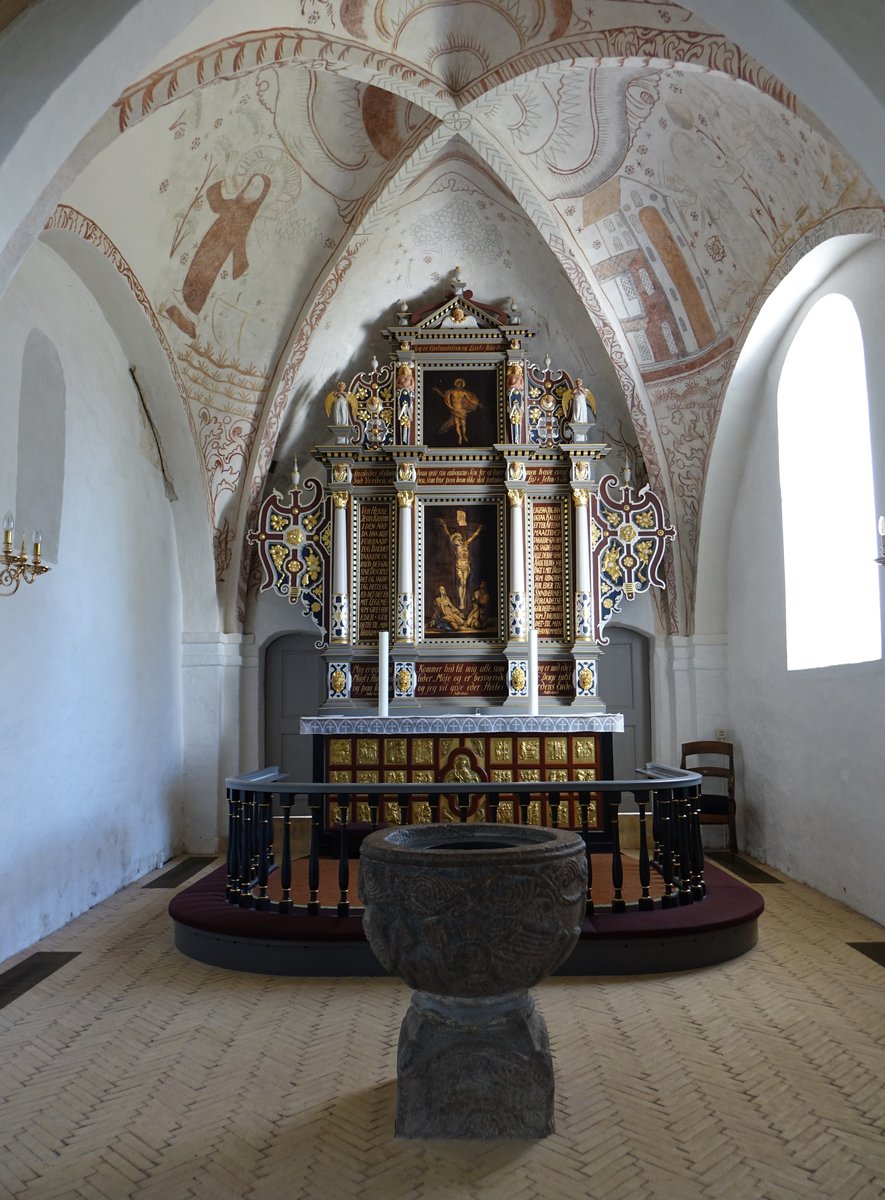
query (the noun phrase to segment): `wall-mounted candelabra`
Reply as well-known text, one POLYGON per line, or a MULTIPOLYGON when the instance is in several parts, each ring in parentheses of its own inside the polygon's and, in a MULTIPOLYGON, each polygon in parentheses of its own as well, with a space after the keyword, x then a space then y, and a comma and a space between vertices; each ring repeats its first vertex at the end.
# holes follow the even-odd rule
POLYGON ((7 512, 3 522, 3 548, 0 554, 0 595, 7 596, 14 594, 18 589, 22 580, 30 584, 38 577, 51 569, 41 562, 41 534, 36 530, 33 535, 32 555, 29 561, 23 536, 20 551, 16 553, 13 542, 14 522, 12 512, 7 512))

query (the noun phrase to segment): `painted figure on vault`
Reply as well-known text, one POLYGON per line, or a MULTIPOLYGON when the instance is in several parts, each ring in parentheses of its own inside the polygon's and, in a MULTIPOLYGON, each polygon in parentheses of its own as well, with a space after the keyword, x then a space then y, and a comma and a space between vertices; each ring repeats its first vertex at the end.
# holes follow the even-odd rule
MULTIPOLYGON (((183 301, 190 313, 196 316, 200 314, 215 282, 228 259, 232 257, 232 278, 237 279, 245 273, 249 265, 246 249, 246 238, 271 186, 271 180, 267 175, 257 173, 250 176, 236 196, 229 198, 224 195, 222 180, 207 188, 206 198, 210 207, 218 216, 204 235, 194 254, 182 286, 183 301)), ((164 312, 189 338, 197 336, 194 320, 176 305, 170 305, 164 312)))

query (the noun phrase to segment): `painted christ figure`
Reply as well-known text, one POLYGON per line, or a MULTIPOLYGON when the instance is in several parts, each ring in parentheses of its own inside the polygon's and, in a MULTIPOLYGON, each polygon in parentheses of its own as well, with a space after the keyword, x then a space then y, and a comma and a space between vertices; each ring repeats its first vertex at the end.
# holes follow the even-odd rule
POLYGON ((469 580, 472 567, 470 547, 483 529, 481 524, 474 532, 468 536, 460 530, 450 531, 442 519, 437 518, 447 538, 452 552, 457 606, 462 616, 466 613, 469 580))

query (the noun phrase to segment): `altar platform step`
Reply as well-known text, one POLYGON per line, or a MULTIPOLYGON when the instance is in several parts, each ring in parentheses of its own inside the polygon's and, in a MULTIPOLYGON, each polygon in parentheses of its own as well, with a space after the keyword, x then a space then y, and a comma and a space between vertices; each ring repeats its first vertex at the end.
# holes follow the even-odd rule
MULTIPOLYGON (((374 976, 386 974, 369 948, 362 929, 362 910, 354 905, 347 916, 336 915, 335 871, 321 876, 321 914, 262 912, 230 905, 225 899, 226 867, 222 866, 176 894, 169 906, 176 948, 193 959, 216 967, 273 975, 310 976, 374 976)), ((707 893, 703 900, 663 910, 658 899, 653 910, 616 913, 602 906, 609 865, 608 855, 594 855, 595 908, 585 919, 579 944, 556 974, 579 976, 642 975, 698 968, 733 959, 755 946, 758 936, 758 919, 764 908, 763 898, 734 875, 708 862, 705 873, 707 893)), ((293 893, 296 900, 306 899, 306 859, 294 864, 293 893)), ((625 896, 632 893, 630 874, 638 875, 638 864, 624 856, 625 896)), ((351 879, 351 895, 356 897, 356 872, 351 879)), ((656 883, 651 895, 659 896, 663 888, 656 883)))

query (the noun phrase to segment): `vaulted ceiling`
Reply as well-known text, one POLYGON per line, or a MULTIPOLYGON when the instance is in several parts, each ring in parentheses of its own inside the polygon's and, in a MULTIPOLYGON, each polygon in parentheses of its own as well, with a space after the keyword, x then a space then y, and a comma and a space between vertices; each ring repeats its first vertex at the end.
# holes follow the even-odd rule
POLYGON ((261 0, 245 5, 215 0, 119 98, 103 124, 105 145, 75 178, 48 222, 48 234, 87 239, 113 262, 152 324, 184 406, 201 465, 207 515, 213 531, 219 595, 231 629, 244 617, 249 566, 243 537, 275 461, 286 471, 325 435, 322 399, 331 386, 385 353, 379 333, 404 298, 413 309, 442 298, 456 265, 479 301, 516 308, 539 331, 529 353, 585 379, 597 396, 603 435, 644 471, 667 505, 679 534, 664 622, 672 632, 690 632, 700 516, 709 454, 728 380, 752 319, 775 285, 810 247, 842 233, 883 233, 883 201, 837 142, 769 71, 686 9, 665 0, 458 0, 261 0))

